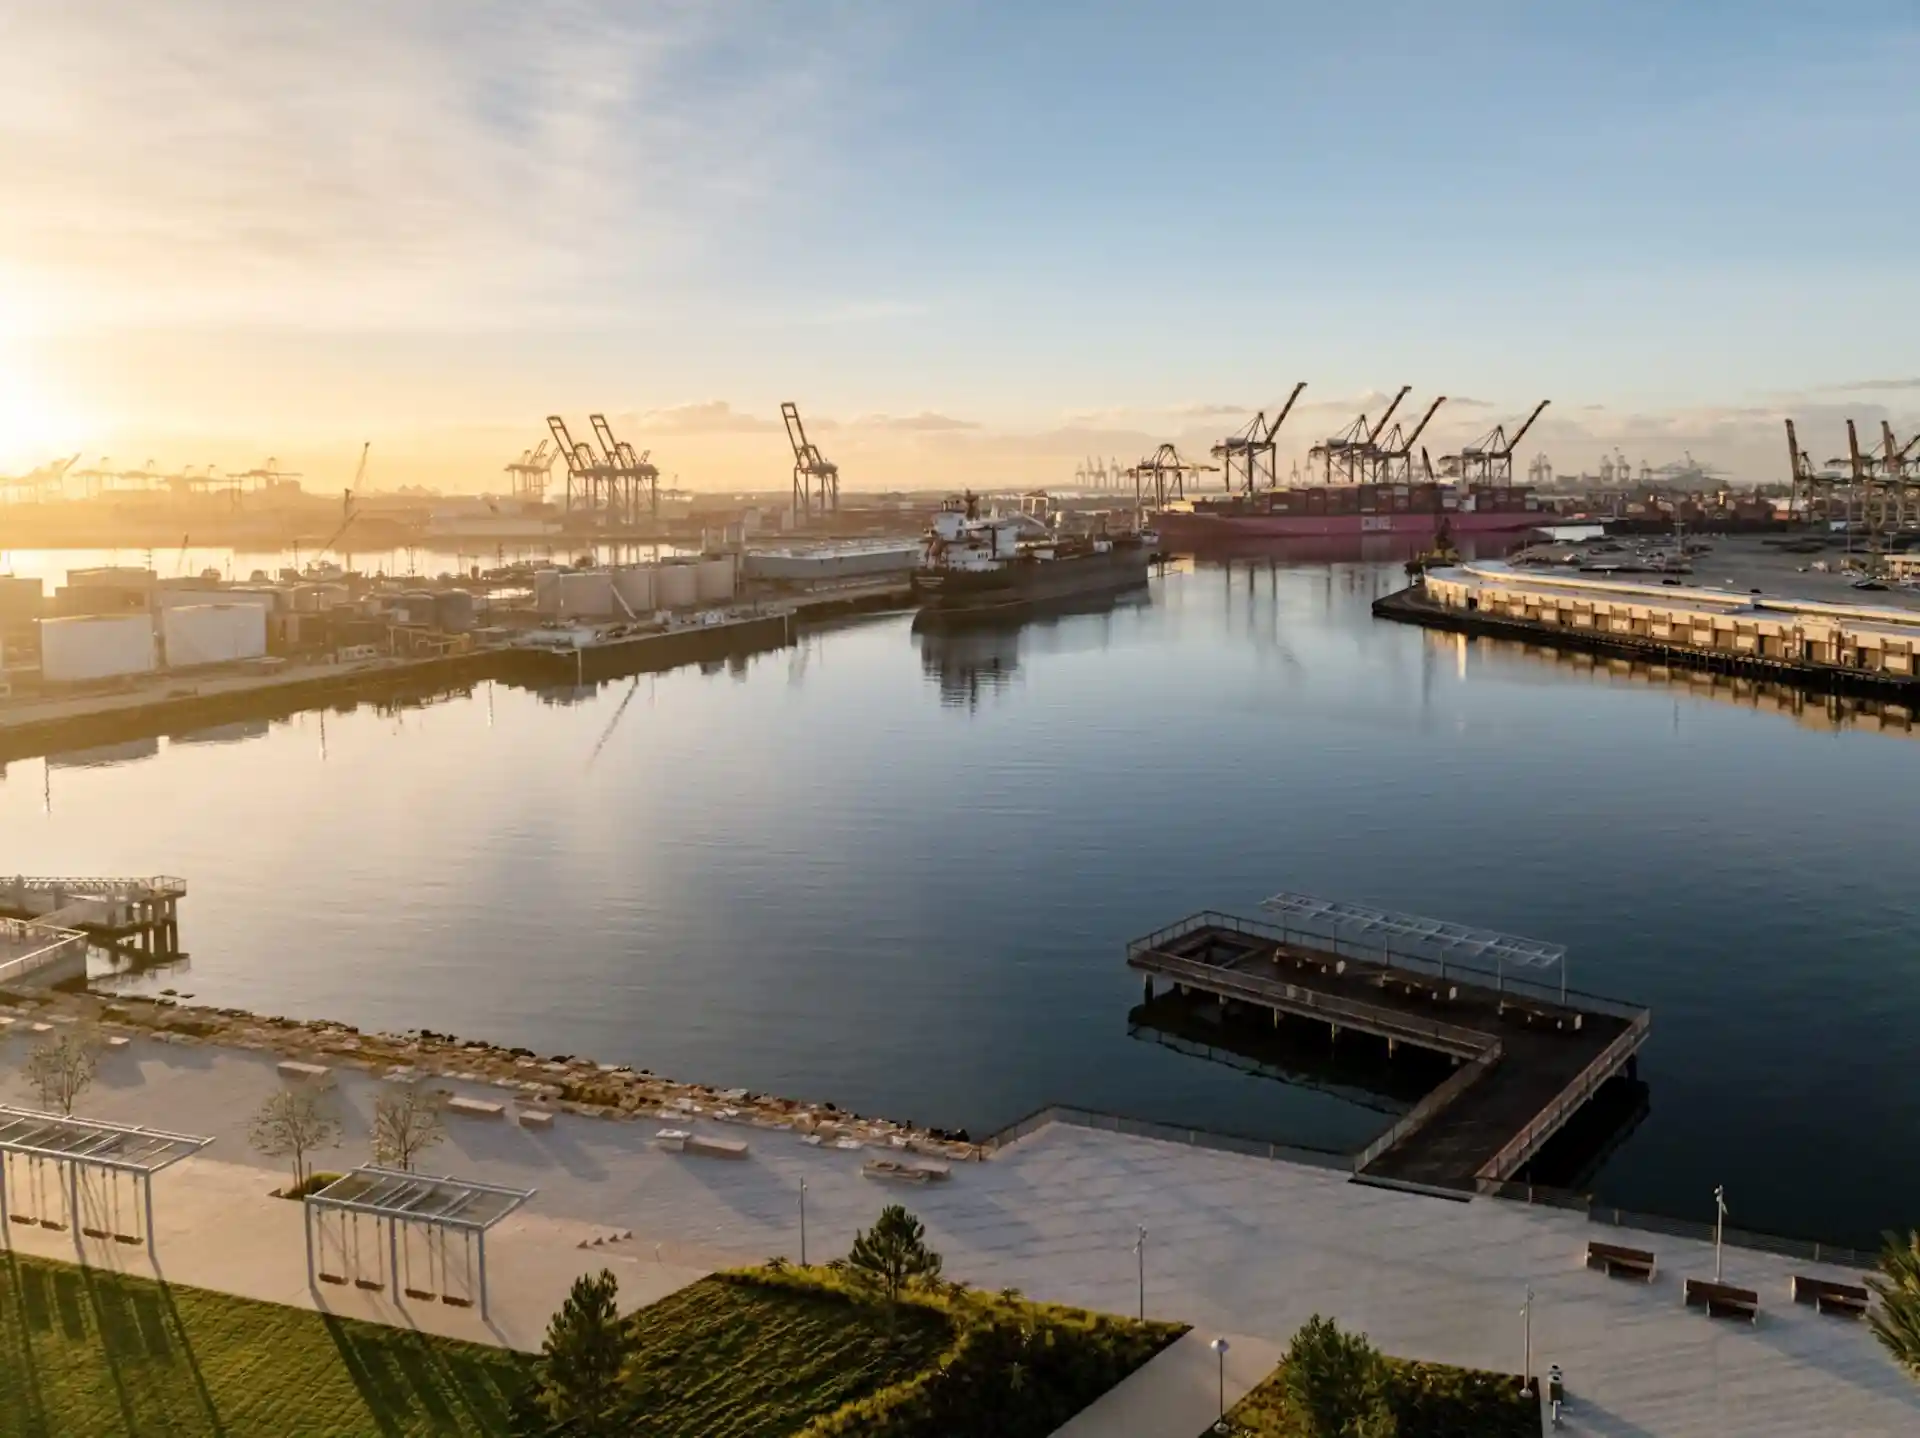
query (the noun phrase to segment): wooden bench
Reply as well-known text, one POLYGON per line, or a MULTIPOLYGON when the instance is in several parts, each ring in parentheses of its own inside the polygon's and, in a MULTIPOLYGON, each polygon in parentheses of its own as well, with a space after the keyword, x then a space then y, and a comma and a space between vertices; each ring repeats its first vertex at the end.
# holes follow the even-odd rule
POLYGON ((1587 1267, 1604 1270, 1609 1276, 1635 1278, 1648 1283, 1654 1280, 1656 1261, 1653 1252, 1598 1242, 1588 1242, 1585 1261, 1587 1267))
POLYGON ((500 1118, 505 1112, 503 1104, 459 1095, 446 1098, 445 1109, 452 1114, 481 1118, 500 1118))
POLYGON ((1866 1313, 1870 1299, 1869 1291, 1864 1287, 1798 1274, 1791 1277, 1791 1293, 1794 1303, 1812 1303, 1817 1312, 1857 1318, 1866 1313))
POLYGON ((553 1115, 551 1111, 535 1109, 520 1109, 517 1113, 517 1119, 520 1126, 529 1129, 550 1130, 553 1124, 553 1115))
POLYGON ((684 1152, 709 1157, 729 1159, 744 1159, 748 1157, 749 1151, 747 1143, 739 1140, 717 1138, 701 1135, 692 1135, 685 1141, 684 1152))
POLYGON ((1755 1291, 1715 1281, 1689 1278, 1684 1283, 1684 1301, 1687 1306, 1704 1306, 1710 1317, 1738 1318, 1756 1324, 1760 1299, 1755 1291))
POLYGON ((293 1060, 283 1060, 277 1064, 277 1072, 284 1078, 296 1080, 311 1080, 325 1078, 331 1072, 328 1066, 293 1060))

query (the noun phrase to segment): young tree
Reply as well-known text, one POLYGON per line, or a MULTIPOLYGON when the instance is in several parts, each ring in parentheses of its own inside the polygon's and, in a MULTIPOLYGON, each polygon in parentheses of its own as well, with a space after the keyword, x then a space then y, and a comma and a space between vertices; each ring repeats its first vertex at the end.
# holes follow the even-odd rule
POLYGON ((846 1261, 849 1269, 883 1291, 890 1305, 895 1305, 904 1289, 913 1282, 938 1278, 941 1270, 941 1257, 925 1245, 923 1224, 900 1205, 890 1205, 884 1209, 871 1229, 858 1234, 846 1261))
POLYGON ((1910 1376, 1920 1381, 1920 1232, 1912 1232, 1903 1240, 1889 1234, 1879 1263, 1880 1273, 1866 1280, 1879 1302, 1868 1316, 1872 1332, 1893 1359, 1910 1376))
POLYGON ((446 1089, 409 1084, 387 1089, 376 1098, 372 1123, 371 1144, 375 1161, 410 1171, 419 1155, 445 1140, 445 1105, 450 1095, 446 1089))
POLYGON ((619 1390, 620 1376, 632 1344, 629 1329, 616 1313, 617 1278, 605 1268, 596 1276, 582 1275, 575 1282, 567 1299, 549 1322, 539 1367, 540 1404, 550 1419, 570 1432, 594 1438, 620 1431, 611 1410, 619 1390))
POLYGON ((1292 1337, 1282 1368, 1282 1385, 1287 1405, 1308 1438, 1388 1438, 1396 1427, 1388 1400, 1386 1364, 1364 1335, 1342 1333, 1335 1322, 1315 1315, 1292 1337))
POLYGON ((49 1036, 33 1048, 23 1066, 23 1075, 38 1094, 43 1107, 56 1110, 63 1115, 71 1115, 78 1098, 91 1085, 96 1065, 96 1050, 89 1037, 81 1033, 70 1031, 49 1036))
POLYGON ((282 1088, 269 1096, 255 1116, 251 1145, 265 1156, 290 1159, 295 1190, 306 1182, 310 1174, 309 1155, 320 1149, 335 1146, 339 1141, 341 1126, 334 1112, 331 1086, 318 1082, 282 1088))

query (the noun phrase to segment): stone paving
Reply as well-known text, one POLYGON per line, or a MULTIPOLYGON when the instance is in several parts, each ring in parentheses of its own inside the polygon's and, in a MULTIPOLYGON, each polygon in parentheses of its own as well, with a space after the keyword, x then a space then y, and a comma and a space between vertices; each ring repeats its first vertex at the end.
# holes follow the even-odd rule
MULTIPOLYGON (((1742 1250, 1726 1251, 1726 1279, 1758 1289, 1764 1309, 1757 1327, 1711 1320, 1681 1306, 1681 1278, 1712 1275, 1709 1244, 1592 1226, 1581 1215, 1490 1200, 1456 1202, 1355 1184, 1333 1171, 1052 1124, 985 1162, 956 1164, 947 1183, 904 1189, 862 1177, 863 1151, 810 1146, 794 1133, 696 1121, 693 1128, 749 1142, 750 1157, 732 1162, 656 1151, 649 1143, 660 1122, 557 1115, 549 1132, 523 1130, 506 1119, 450 1118, 448 1140, 418 1167, 539 1189, 516 1223, 526 1262, 545 1276, 523 1280, 525 1313, 496 1288, 496 1315, 513 1334, 537 1333, 558 1292, 599 1254, 574 1247, 583 1232, 632 1230, 634 1259, 695 1274, 717 1264, 800 1255, 803 1184, 808 1258, 840 1255, 886 1202, 903 1201, 922 1217, 952 1277, 1106 1311, 1133 1312, 1140 1300, 1134 1245, 1138 1225, 1146 1226, 1146 1311, 1195 1324, 1201 1339, 1223 1332, 1279 1344, 1313 1312, 1331 1315, 1398 1355, 1515 1372, 1522 1362, 1522 1296, 1532 1286, 1534 1368, 1561 1363, 1571 1399, 1564 1431, 1627 1438, 1738 1433, 1756 1438, 1920 1433, 1920 1389, 1899 1374, 1863 1326, 1790 1304, 1788 1275, 1809 1266, 1742 1250), (1655 1250, 1661 1275, 1650 1287, 1609 1279, 1582 1265, 1590 1235, 1655 1250)), ((249 1169, 269 1168, 245 1144, 253 1110, 280 1082, 270 1057, 139 1039, 106 1057, 81 1113, 214 1136, 213 1147, 155 1180, 162 1263, 175 1280, 195 1283, 188 1234, 213 1188, 233 1188, 249 1169)), ((342 1068, 337 1077, 347 1130, 342 1151, 318 1157, 327 1168, 365 1161, 367 1124, 378 1080, 342 1068)), ((0 1068, 16 1069, 25 1040, 0 1042, 0 1068)), ((288 1204, 290 1231, 276 1242, 298 1248, 298 1214, 288 1204)), ((0 1098, 25 1099, 10 1076, 0 1098)))

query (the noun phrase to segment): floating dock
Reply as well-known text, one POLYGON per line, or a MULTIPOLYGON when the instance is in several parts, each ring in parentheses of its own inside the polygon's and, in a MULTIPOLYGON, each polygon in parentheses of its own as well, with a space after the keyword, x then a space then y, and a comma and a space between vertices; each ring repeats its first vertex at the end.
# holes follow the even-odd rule
POLYGON ((1200 912, 1129 944, 1127 965, 1145 976, 1149 1003, 1157 982, 1216 997, 1225 1006, 1269 1011, 1277 1028, 1284 1018, 1327 1024, 1334 1037, 1350 1030, 1384 1040, 1390 1057, 1400 1043, 1446 1055, 1457 1064, 1453 1072, 1355 1158, 1360 1177, 1416 1187, 1470 1192, 1511 1179, 1608 1079, 1631 1073, 1651 1020, 1646 1009, 1568 989, 1565 950, 1558 945, 1294 894, 1280 894, 1265 902, 1278 921, 1257 921, 1215 911, 1200 912))

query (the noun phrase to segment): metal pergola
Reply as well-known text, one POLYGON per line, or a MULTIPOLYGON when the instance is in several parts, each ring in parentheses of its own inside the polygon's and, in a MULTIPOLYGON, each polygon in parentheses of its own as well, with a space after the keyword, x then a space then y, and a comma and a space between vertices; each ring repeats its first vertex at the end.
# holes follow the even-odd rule
MULTIPOLYGON (((535 1190, 375 1166, 362 1166, 342 1176, 323 1189, 305 1197, 303 1205, 309 1285, 317 1281, 346 1282, 316 1266, 316 1228, 328 1213, 371 1219, 376 1227, 386 1225, 388 1284, 371 1283, 355 1277, 359 1287, 391 1287, 396 1304, 402 1301, 400 1225, 425 1229, 429 1235, 453 1231, 476 1240, 478 1259, 477 1299, 482 1319, 488 1316, 485 1246, 485 1233, 535 1195, 535 1190)), ((407 1287, 405 1296, 431 1299, 432 1291, 407 1287)), ((466 1300, 444 1293, 441 1301, 462 1305, 466 1300)))
MULTIPOLYGON (((154 1174, 206 1147, 213 1139, 141 1126, 78 1118, 0 1105, 0 1222, 34 1223, 47 1228, 64 1228, 66 1223, 46 1215, 16 1214, 8 1190, 8 1166, 15 1157, 33 1164, 48 1162, 63 1170, 68 1218, 82 1235, 138 1245, 142 1237, 119 1232, 117 1201, 105 1207, 101 1225, 89 1226, 82 1204, 81 1173, 88 1168, 113 1176, 127 1174, 139 1188, 144 1214, 144 1241, 150 1256, 154 1254, 151 1181, 154 1174)), ((31 1192, 36 1207, 45 1197, 35 1181, 31 1192)))
POLYGON ((1284 891, 1266 898, 1260 907, 1279 916, 1284 933, 1295 933, 1333 944, 1336 953, 1344 943, 1357 954, 1401 955, 1438 965, 1444 973, 1447 963, 1492 965, 1497 987, 1503 986, 1507 970, 1558 970, 1561 999, 1566 997, 1567 949, 1564 945, 1412 915, 1395 913, 1358 904, 1284 891))

